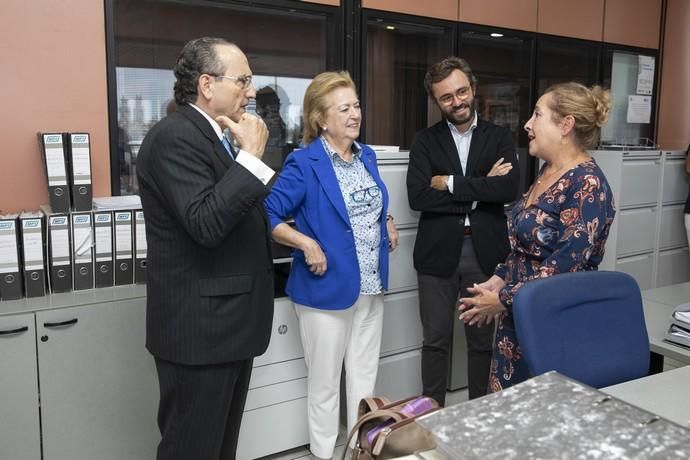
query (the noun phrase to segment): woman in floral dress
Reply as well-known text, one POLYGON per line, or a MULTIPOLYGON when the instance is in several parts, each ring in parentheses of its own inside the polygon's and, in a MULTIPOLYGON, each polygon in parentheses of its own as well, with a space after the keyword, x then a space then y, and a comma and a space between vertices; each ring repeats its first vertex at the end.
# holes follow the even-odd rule
POLYGON ((538 101, 531 117, 525 125, 529 140, 529 154, 545 161, 536 181, 510 211, 508 220, 511 251, 505 263, 499 264, 489 280, 470 289, 473 297, 460 299, 461 320, 471 325, 497 322, 489 386, 489 393, 496 392, 527 379, 530 375, 516 337, 512 312, 513 297, 525 282, 567 272, 596 270, 604 255, 604 247, 615 213, 612 192, 602 171, 586 151, 598 145, 601 127, 606 123, 611 106, 611 93, 597 86, 589 88, 577 83, 565 83, 550 87, 538 101))

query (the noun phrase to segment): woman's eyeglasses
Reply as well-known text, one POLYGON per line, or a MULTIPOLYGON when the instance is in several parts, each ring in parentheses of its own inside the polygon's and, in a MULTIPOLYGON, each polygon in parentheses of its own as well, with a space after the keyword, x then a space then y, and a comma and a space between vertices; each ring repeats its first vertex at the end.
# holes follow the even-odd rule
POLYGON ((367 188, 354 191, 350 193, 351 199, 356 203, 368 202, 371 201, 379 196, 381 192, 377 184, 367 188))

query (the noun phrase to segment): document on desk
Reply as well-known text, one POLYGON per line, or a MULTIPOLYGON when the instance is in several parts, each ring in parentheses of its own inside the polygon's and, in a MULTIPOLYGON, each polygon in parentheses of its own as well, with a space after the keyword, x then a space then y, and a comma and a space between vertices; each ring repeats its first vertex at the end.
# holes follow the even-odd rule
POLYGON ((452 459, 483 460, 490 458, 537 458, 541 459, 580 458, 679 459, 690 459, 690 429, 681 426, 552 371, 511 387, 500 392, 445 408, 418 419, 418 423, 431 432, 437 441, 437 448, 452 459))

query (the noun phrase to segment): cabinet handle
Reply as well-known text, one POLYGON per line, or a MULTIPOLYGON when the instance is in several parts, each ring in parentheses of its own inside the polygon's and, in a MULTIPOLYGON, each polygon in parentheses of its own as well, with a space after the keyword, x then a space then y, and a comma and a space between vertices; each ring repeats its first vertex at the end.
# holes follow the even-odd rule
POLYGON ((48 323, 44 323, 44 327, 49 328, 53 328, 72 325, 77 323, 78 322, 78 318, 73 318, 73 319, 60 322, 48 323))
POLYGON ((0 331, 0 335, 8 335, 20 333, 28 331, 28 326, 23 326, 25 327, 20 327, 16 329, 10 330, 2 330, 0 331))

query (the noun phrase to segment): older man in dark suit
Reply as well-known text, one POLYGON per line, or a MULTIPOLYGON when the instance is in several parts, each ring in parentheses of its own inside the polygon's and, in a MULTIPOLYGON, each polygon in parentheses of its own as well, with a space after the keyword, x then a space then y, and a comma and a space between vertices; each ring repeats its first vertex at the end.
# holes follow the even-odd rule
POLYGON ((268 135, 267 126, 258 118, 245 113, 246 105, 255 94, 247 58, 237 46, 218 38, 199 38, 186 44, 175 66, 175 98, 178 108, 151 129, 144 140, 138 156, 138 173, 148 241, 147 324, 147 347, 154 356, 159 377, 160 397, 158 421, 162 436, 157 459, 211 460, 235 458, 240 425, 254 357, 264 352, 268 345, 273 313, 273 280, 268 223, 262 203, 268 192, 267 184, 274 173, 261 160, 268 135), (222 132, 227 127, 240 148, 235 150, 222 132))
MULTIPOLYGON (((474 108, 476 81, 469 65, 459 57, 449 57, 433 65, 425 77, 425 87, 429 96, 439 108, 444 120, 418 133, 411 147, 407 179, 408 197, 411 208, 421 211, 413 258, 418 277, 420 312, 423 330, 422 367, 423 393, 444 405, 448 371, 450 342, 453 334, 454 316, 460 315, 456 307, 458 295, 466 296, 468 287, 486 280, 499 262, 503 262, 509 251, 504 204, 513 200, 517 194, 519 177, 516 153, 509 130, 480 119, 474 108)), ((486 394, 490 367, 493 336, 493 324, 484 327, 466 326, 465 331, 468 352, 468 375, 469 397, 475 398, 486 394)))

